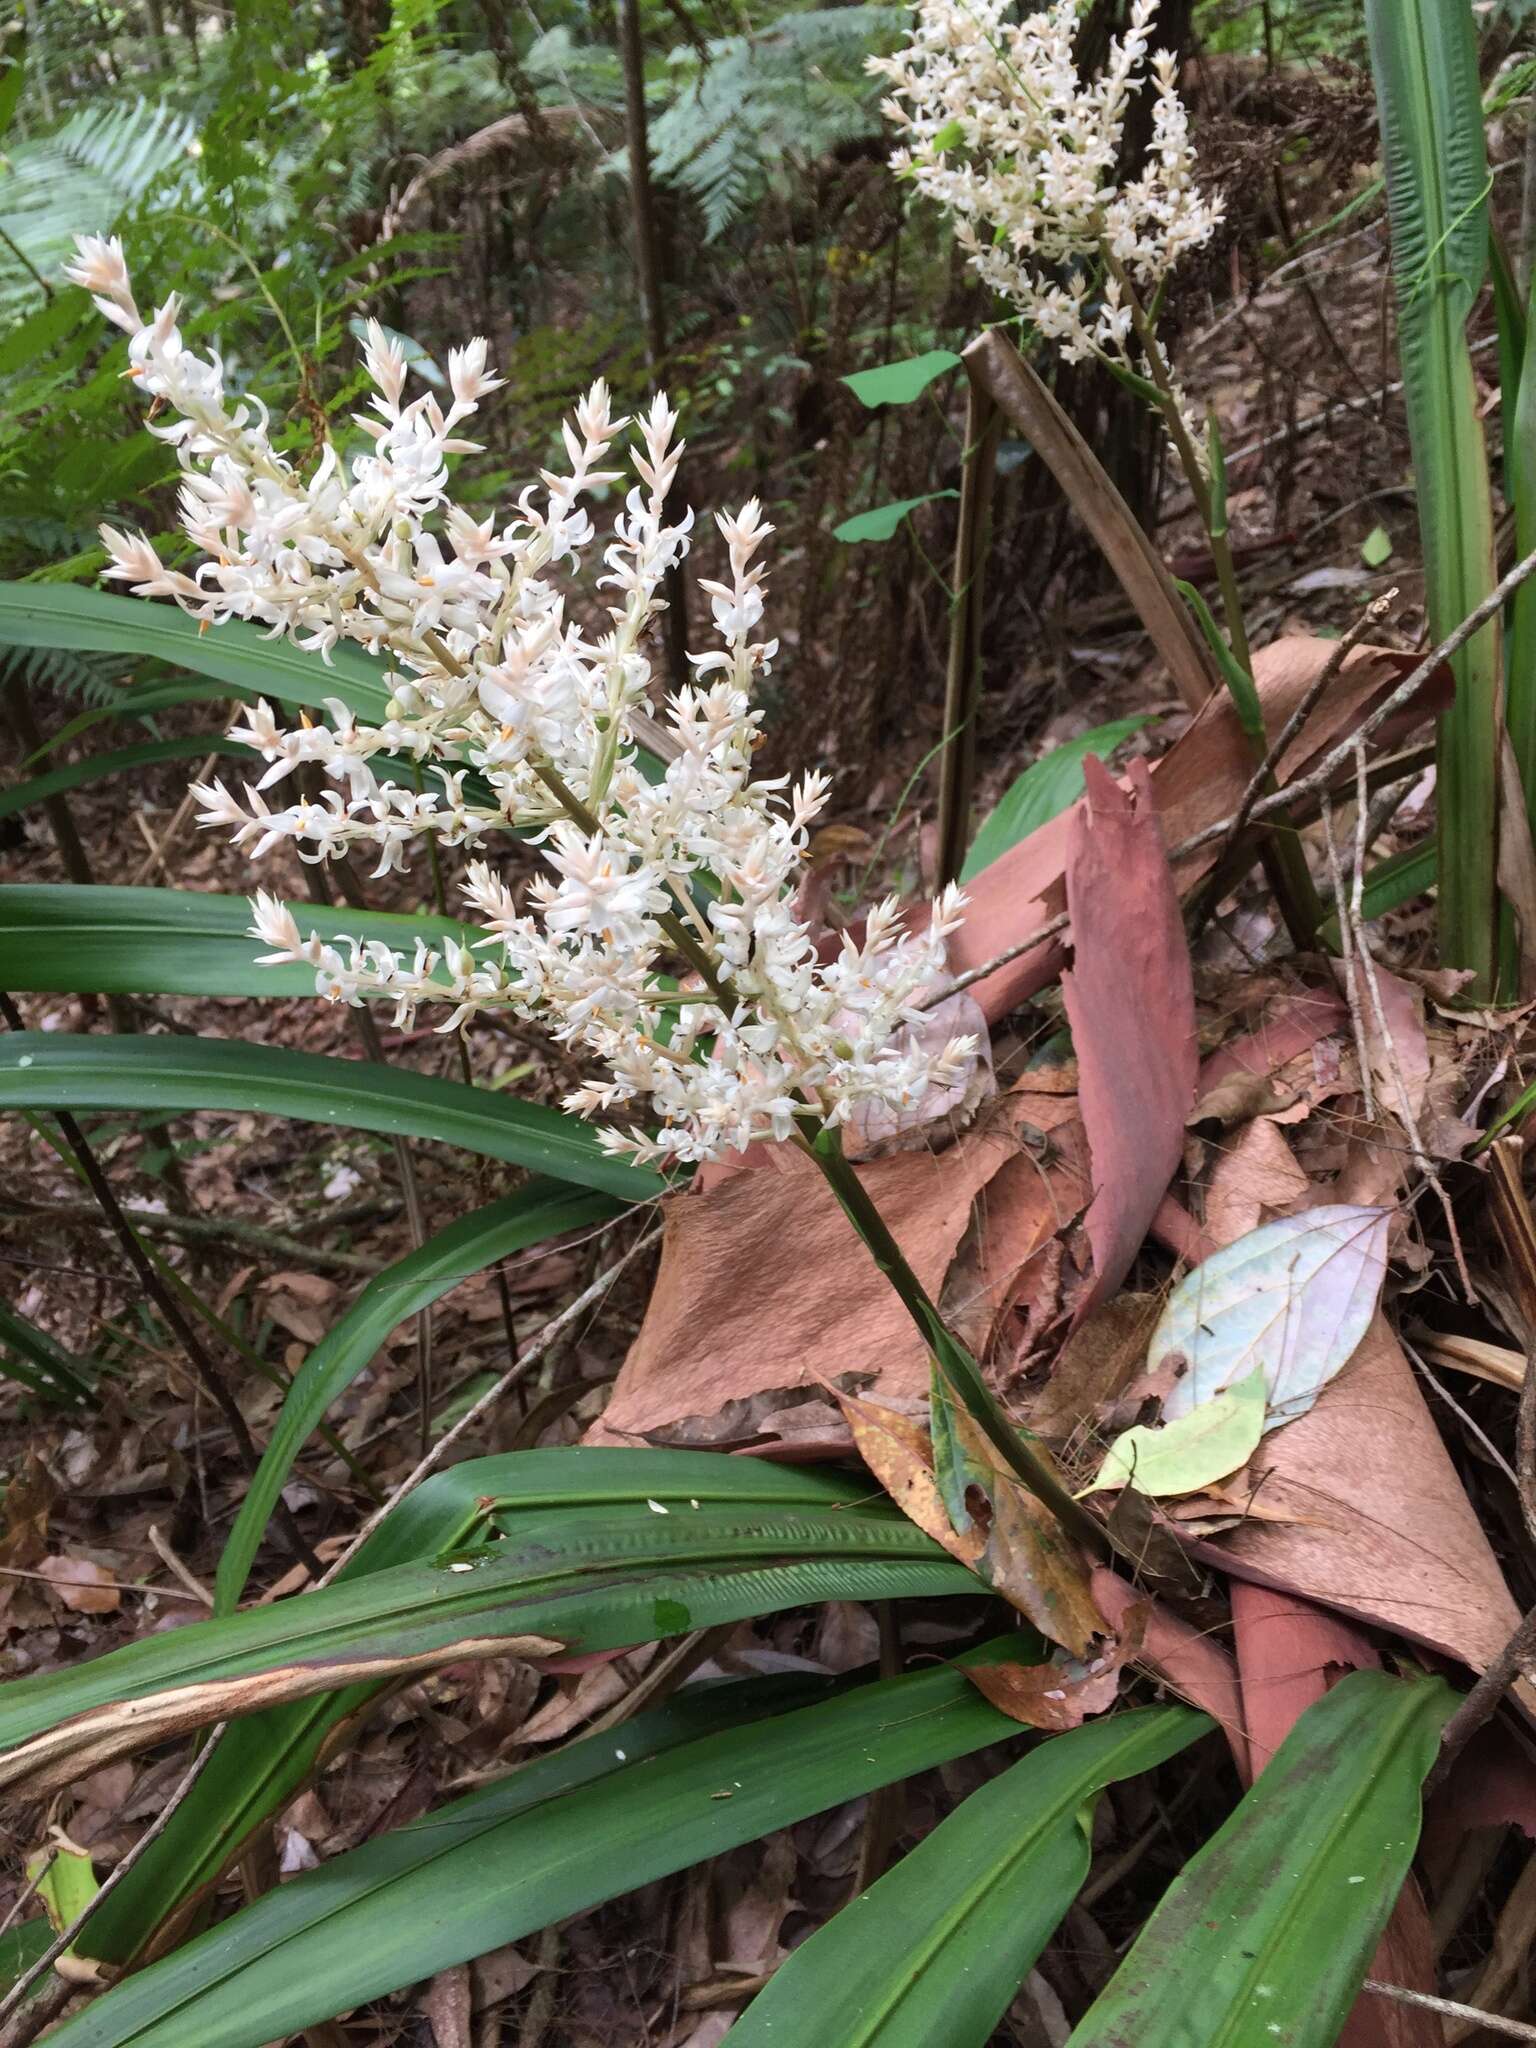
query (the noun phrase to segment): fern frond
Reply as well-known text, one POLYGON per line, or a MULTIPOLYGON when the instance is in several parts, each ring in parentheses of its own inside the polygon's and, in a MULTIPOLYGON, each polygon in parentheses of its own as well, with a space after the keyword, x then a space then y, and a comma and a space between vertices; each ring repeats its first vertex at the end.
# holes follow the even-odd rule
MULTIPOLYGON (((154 188, 162 193, 166 174, 177 164, 193 165, 187 151, 195 132, 192 121, 168 107, 136 101, 73 113, 46 135, 16 141, 7 148, 8 174, 0 188, 0 225, 38 273, 52 281, 71 252, 75 232, 107 233, 154 188)), ((0 242, 0 321, 14 318, 36 307, 39 291, 35 277, 0 242)))
POLYGON ((879 132, 878 86, 864 74, 864 59, 899 34, 908 22, 904 7, 867 5, 786 14, 764 31, 712 41, 703 60, 690 46, 673 51, 671 63, 681 89, 651 125, 654 174, 690 196, 700 205, 707 239, 715 239, 771 186, 782 163, 812 161, 843 144, 879 132))

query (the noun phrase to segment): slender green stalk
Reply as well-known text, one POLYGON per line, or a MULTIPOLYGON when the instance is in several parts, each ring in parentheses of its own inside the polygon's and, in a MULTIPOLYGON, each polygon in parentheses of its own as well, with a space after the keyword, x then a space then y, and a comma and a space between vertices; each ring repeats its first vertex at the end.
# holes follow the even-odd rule
MULTIPOLYGON (((1248 688, 1240 689, 1233 674, 1223 669, 1256 766, 1263 762, 1267 740, 1252 678, 1252 660, 1225 514, 1225 486, 1218 467, 1215 471, 1217 486, 1208 478, 1182 412, 1174 382, 1153 326, 1123 265, 1106 249, 1104 259, 1122 290, 1147 362, 1153 392, 1207 535, 1216 572, 1232 660, 1248 688)), ((1281 813, 1259 851, 1264 870, 1293 944, 1309 950, 1325 914, 1295 826, 1281 813)), ((1278 786, 1271 771, 1264 793, 1272 794, 1278 786)))
POLYGON ((980 1426, 1014 1475, 1055 1514, 1067 1532, 1099 1555, 1110 1548, 1102 1526, 1083 1509, 1002 1412, 971 1355, 949 1329, 912 1268, 869 1193, 844 1154, 838 1133, 806 1118, 805 1144, 855 1230, 932 1350, 941 1378, 980 1426))
POLYGON ((969 383, 961 499, 955 551, 943 730, 956 736, 943 755, 939 807, 937 881, 941 887, 958 879, 968 847, 977 750, 976 728, 982 691, 981 631, 986 554, 990 538, 991 506, 1001 415, 993 399, 975 383, 969 383))
MULTIPOLYGON (((1515 594, 1511 605, 1509 654, 1506 681, 1506 728, 1523 785, 1528 816, 1536 823, 1536 585, 1527 582, 1515 594)), ((1510 429, 1505 436, 1506 477, 1513 501, 1516 526, 1516 553, 1522 557, 1536 549, 1536 323, 1526 318, 1523 357, 1510 429)))
MULTIPOLYGON (((1367 0, 1366 15, 1390 210, 1400 358, 1422 537, 1430 638, 1440 640, 1477 606, 1496 581, 1491 484, 1466 329, 1486 274, 1488 170, 1475 29, 1468 0, 1367 0)), ((1496 617, 1452 661, 1455 695, 1439 726, 1437 766, 1440 941, 1445 965, 1473 970, 1467 1000, 1485 1003, 1512 980, 1512 947, 1500 941, 1497 883, 1501 662, 1499 622, 1496 617)))

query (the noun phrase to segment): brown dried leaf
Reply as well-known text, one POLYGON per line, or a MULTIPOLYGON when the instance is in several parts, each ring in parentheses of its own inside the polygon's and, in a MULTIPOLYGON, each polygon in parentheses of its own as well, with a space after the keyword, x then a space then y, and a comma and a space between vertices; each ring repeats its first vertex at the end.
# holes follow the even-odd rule
POLYGON ((1079 1098, 1089 1146, 1095 1194, 1084 1221, 1096 1269, 1092 1286, 1078 1306, 1079 1315, 1114 1291, 1126 1275, 1182 1156, 1185 1121, 1194 1099, 1198 1076, 1198 1045, 1189 952, 1144 761, 1131 764, 1129 794, 1090 756, 1085 762, 1085 799, 1077 808, 1067 858, 1066 889, 1074 940, 1074 966, 1061 980, 1079 1068, 1079 1098))
MULTIPOLYGON (((954 1470, 940 1481, 940 1495, 963 1543, 982 1538, 982 1549, 972 1568, 1052 1641, 1060 1644, 1074 1656, 1085 1659, 1104 1630, 1103 1619, 1091 1596, 1088 1561, 1051 1511, 1001 1464, 998 1453, 966 1410, 946 1400, 947 1427, 953 1446, 954 1470), (963 1493, 963 1524, 957 1503, 963 1493)), ((1049 1460, 1043 1445, 1035 1445, 1036 1458, 1049 1460)))
POLYGON ((1122 1294, 1098 1306, 1073 1330, 1027 1413, 1030 1429, 1054 1443, 1066 1445, 1082 1431, 1096 1429, 1098 1416, 1120 1395, 1140 1371, 1163 1305, 1163 1296, 1150 1292, 1122 1294))
POLYGON ((469 1965, 460 1964, 438 1973, 421 1999, 421 2010, 431 2027, 436 2048, 472 2048, 472 1988, 469 1965))
MULTIPOLYGON (((786 1146, 762 1149, 760 1162, 668 1203, 662 1261, 645 1319, 591 1440, 626 1443, 772 1389, 782 1393, 856 1376, 887 1396, 910 1397, 927 1393, 928 1345, 857 1236, 813 1162, 786 1146)), ((1020 1148, 1014 1127, 1029 1116, 1028 1098, 1009 1096, 990 1106, 976 1128, 942 1152, 906 1151, 855 1168, 926 1290, 936 1298, 970 1220, 977 1194, 1020 1148)))
POLYGON ((841 1403, 860 1455, 893 1500, 914 1524, 970 1569, 977 1569, 984 1547, 981 1533, 973 1528, 962 1538, 954 1529, 934 1476, 932 1441, 927 1427, 913 1418, 849 1396, 841 1396, 841 1403))
POLYGON ((57 1555, 43 1559, 37 1568, 40 1576, 47 1580, 62 1604, 71 1611, 88 1614, 114 1613, 121 1606, 122 1592, 112 1581, 112 1574, 99 1564, 75 1556, 57 1555))
POLYGON ((1263 1496, 1270 1509, 1296 1515, 1295 1522, 1247 1520, 1229 1535, 1199 1545, 1199 1556, 1236 1576, 1296 1594, 1362 1621, 1382 1626, 1481 1670, 1502 1649, 1518 1623, 1519 1613, 1397 1340, 1379 1314, 1350 1361, 1322 1392, 1312 1410, 1267 1438, 1252 1466, 1265 1469, 1263 1496))
POLYGON ((1272 1073, 1255 1073, 1237 1069, 1229 1072, 1201 1093, 1187 1120, 1191 1126, 1210 1121, 1218 1122, 1225 1128, 1293 1107, 1296 1100, 1294 1091, 1280 1085, 1272 1073))
MULTIPOLYGON (((1263 1116, 1245 1127, 1220 1157, 1210 1179, 1205 1206, 1206 1228, 1219 1246, 1229 1244, 1266 1222, 1316 1202, 1316 1193, 1278 1125, 1263 1116)), ((1337 1195, 1339 1201, 1356 1198, 1337 1195)))
POLYGON ((1140 1656, 1147 1618, 1145 1605, 1127 1610, 1121 1635, 1086 1663, 1064 1655, 1033 1667, 1017 1663, 961 1665, 965 1676, 987 1700, 1010 1718, 1030 1726, 1058 1733, 1079 1726, 1088 1717, 1108 1710, 1118 1697, 1123 1666, 1140 1656))
POLYGON ((1249 1782, 1248 1750, 1242 1698, 1236 1666, 1231 1654, 1213 1634, 1196 1628, 1158 1600, 1149 1600, 1109 1567, 1095 1568, 1091 1588, 1099 1609, 1113 1628, 1124 1628, 1133 1609, 1145 1607, 1140 1661, 1154 1671, 1176 1696, 1210 1714, 1225 1734, 1244 1784, 1249 1782))

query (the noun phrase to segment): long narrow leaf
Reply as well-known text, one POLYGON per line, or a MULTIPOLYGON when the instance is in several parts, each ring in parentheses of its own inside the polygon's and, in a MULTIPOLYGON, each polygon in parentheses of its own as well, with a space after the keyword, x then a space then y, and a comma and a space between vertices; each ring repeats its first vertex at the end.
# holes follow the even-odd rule
MULTIPOLYGON (((260 942, 248 936, 252 915, 248 898, 163 889, 52 884, 0 885, 0 986, 15 992, 248 996, 314 995, 315 972, 301 964, 259 967, 260 942)), ((404 914, 326 908, 296 901, 290 905, 304 932, 316 931, 327 942, 343 936, 380 941, 408 954, 417 936, 439 946, 446 939, 470 945, 484 934, 433 913, 404 914)))
POLYGON ((684 1698, 609 1735, 590 1738, 279 1888, 164 1961, 125 1981, 51 2037, 57 2048, 255 2048, 658 1878, 875 1789, 1018 1734, 953 1666, 856 1689, 764 1720, 760 1680, 684 1698))
POLYGON ((1420 1825, 1420 1790, 1457 1697, 1440 1681, 1358 1671, 1306 1711, 1230 1819, 1175 1880, 1121 1966, 1069 2039, 1068 2048, 1189 2048, 1255 2048, 1269 2040, 1295 2048, 1332 2048, 1414 1856, 1420 1825))
POLYGON ((665 1190, 660 1177, 605 1154, 590 1127, 543 1105, 360 1060, 354 1061, 223 1039, 90 1036, 62 1033, 12 1033, 0 1038, 0 1109, 143 1109, 164 1115, 178 1111, 211 1110, 255 1112, 444 1142, 632 1201, 651 1199, 665 1190))
POLYGON ((1208 1717, 1174 1706, 1117 1714, 1048 1740, 960 1806, 896 1867, 797 1948, 727 2036, 732 2048, 879 2048, 982 2048, 1088 1874, 1094 1801, 1104 1785, 1149 1770, 1211 1728, 1208 1717))
POLYGON ((645 1503, 620 1510, 519 1516, 514 1533, 477 1555, 395 1567, 288 1602, 184 1627, 167 1636, 146 1638, 86 1665, 15 1682, 0 1696, 0 1783, 34 1778, 40 1785, 68 1781, 87 1759, 97 1763, 206 1722, 476 1654, 568 1655, 626 1646, 804 1602, 972 1591, 975 1581, 902 1517, 863 1511, 826 1514, 688 1509, 659 1514, 645 1503))
POLYGON ((0 1301, 0 1374, 17 1382, 43 1398, 70 1407, 93 1406, 95 1398, 92 1383, 96 1367, 74 1357, 36 1325, 5 1303, 0 1301))
MULTIPOLYGON (((677 1514, 717 1508, 837 1515, 862 1511, 868 1504, 867 1482, 823 1468, 791 1468, 756 1459, 686 1451, 585 1449, 577 1447, 526 1451, 472 1460, 435 1475, 393 1509, 342 1573, 340 1583, 465 1547, 494 1527, 515 1534, 520 1519, 554 1508, 577 1512, 648 1501, 677 1514)), ((93 1918, 87 1949, 91 1955, 119 1964, 128 1962, 178 1904, 213 1884, 252 1833, 300 1789, 340 1724, 361 1710, 380 1690, 381 1681, 263 1711, 229 1727, 216 1754, 165 1831, 93 1918)))
POLYGON ((351 1308, 311 1352, 296 1375, 220 1559, 215 1588, 217 1613, 228 1614, 237 1606, 271 1512, 302 1445, 342 1390, 368 1365, 391 1330, 469 1276, 513 1252, 622 1212, 623 1205, 612 1197, 538 1181, 461 1219, 371 1280, 351 1308))
POLYGON ((61 794, 124 773, 169 760, 201 760, 211 753, 251 762, 256 759, 249 747, 222 737, 203 735, 146 741, 49 770, 0 791, 0 818, 11 816, 61 794))
MULTIPOLYGON (((1493 517, 1487 459, 1465 327, 1486 272, 1488 171, 1472 9, 1466 0, 1367 0, 1366 12, 1389 198, 1399 346, 1423 544, 1430 637, 1437 640, 1450 633, 1494 585, 1493 517)), ((1475 970, 1474 998, 1488 999, 1496 976, 1497 757, 1500 675, 1499 626, 1495 619, 1451 661, 1457 690, 1441 723, 1437 784, 1442 955, 1448 964, 1475 970)))
POLYGON ((200 632, 199 623, 173 607, 72 586, 0 583, 0 645, 59 648, 153 658, 288 704, 320 709, 326 696, 338 698, 361 717, 382 721, 389 694, 382 665, 351 646, 336 647, 329 664, 286 640, 267 638, 257 627, 233 621, 209 632, 200 632))

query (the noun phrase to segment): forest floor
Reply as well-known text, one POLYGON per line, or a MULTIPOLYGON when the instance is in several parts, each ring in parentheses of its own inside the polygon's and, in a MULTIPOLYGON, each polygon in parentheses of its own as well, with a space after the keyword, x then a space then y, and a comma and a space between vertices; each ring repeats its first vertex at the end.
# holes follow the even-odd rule
MULTIPOLYGON (((13 1475, 0 1536, 0 1673, 29 1674, 198 1618, 246 1478, 227 1427, 122 1266, 117 1245, 44 1135, 22 1117, 0 1123, 0 1249, 6 1298, 69 1349, 111 1360, 100 1412, 76 1422, 28 1407, 0 1421, 0 1461, 13 1475)), ((1398 593, 1376 642, 1410 650, 1424 641, 1413 488, 1392 349, 1384 225, 1376 220, 1318 243, 1254 291, 1236 261, 1228 297, 1187 318, 1181 353, 1226 423, 1233 528, 1255 648, 1289 635, 1336 636, 1389 589, 1398 593)), ((996 1766, 973 1760, 919 1781, 903 1809, 863 1800, 445 1976, 345 2025, 345 2040, 520 2048, 714 2048, 751 1983, 843 1901, 859 1875, 996 1766)), ((151 1240, 245 1345, 290 1374, 372 1274, 410 1249, 413 1231, 398 1156, 388 1141, 250 1115, 202 1112, 155 1130, 141 1118, 92 1117, 92 1144, 151 1240)), ((398 1690, 345 1755, 284 1813, 275 1833, 280 1870, 290 1874, 423 1813, 444 1795, 580 1731, 625 1696, 654 1652, 553 1681, 509 1660, 457 1666, 398 1690)), ((1148 719, 1115 758, 1162 757, 1189 722, 1122 601, 1078 551, 1029 632, 1014 631, 987 679, 978 816, 1035 754, 1118 717, 1148 719)), ((1058 2048, 1150 1898, 1208 1826, 1207 1793, 1196 1784, 1168 1811, 1132 1787, 1105 1804, 1101 1855, 1131 1880, 1112 1893, 1091 1881, 996 2038, 1058 2048)), ((642 1227, 630 1219, 518 1257, 457 1287, 430 1312, 430 1428, 438 1432, 642 1227)), ((170 763, 77 792, 69 806, 97 882, 241 893, 251 885, 244 859, 184 815, 185 763, 170 763)), ((578 1440, 594 1425, 645 1317, 656 1267, 648 1254, 539 1364, 515 1397, 455 1444, 454 1457, 578 1440)), ((913 765, 940 735, 936 686, 894 692, 860 807, 831 814, 843 837, 826 839, 829 902, 894 881, 917 894, 932 855, 932 777, 897 808, 913 765)), ((184 1765, 180 1753, 109 1766, 46 1809, 12 1807, 5 1818, 9 1868, 56 1823, 107 1864, 132 1843, 184 1765)), ((403 1324, 330 1417, 381 1493, 403 1478, 422 1448, 422 1338, 403 1324)), ((1282 984, 1287 939, 1253 877, 1224 899, 1196 954, 1203 1013, 1242 1017, 1282 984)), ((363 1057, 352 1014, 314 1002, 163 999, 133 1004, 135 1028, 232 1037, 363 1057)), ((707 1669, 846 1671, 879 1655, 877 1617, 843 1604, 736 1627, 707 1669)), ((1469 1378, 1437 1417, 1499 1551, 1509 1495, 1474 1437, 1508 1438, 1508 1392, 1469 1378)), ((326 1560, 353 1534, 369 1504, 344 1467, 313 1445, 284 1495, 307 1541, 326 1560)), ((467 1047, 475 1081, 553 1101, 574 1078, 545 1039, 515 1024, 477 1027, 467 1047)), ((516 1184, 511 1170, 428 1143, 410 1153, 428 1230, 516 1184)), ((1485 1949, 1521 1857, 1508 1846, 1493 1861, 1462 1923, 1444 1932, 1450 1966, 1485 1949)), ((0 844, 0 880, 64 880, 46 822, 33 812, 0 844)), ((1380 960, 1398 976, 1432 966, 1429 913, 1421 900, 1375 928, 1380 960)), ((1424 1220, 1409 1267, 1445 1326, 1462 1321, 1439 1225, 1424 1220)), ((457 1045, 424 1029, 396 1034, 380 1019, 383 1056, 424 1073, 460 1076, 457 1045)), ((1161 505, 1159 543, 1178 574, 1204 581, 1193 521, 1170 484, 1161 505)), ((993 1046, 1000 1081, 1016 1080, 1056 1016, 1049 1009, 1007 1022, 993 1046)), ((1431 830, 1434 780, 1422 773, 1375 844, 1379 858, 1431 830)), ((282 1394, 220 1347, 252 1436, 265 1442, 282 1394)), ((45 1031, 106 1028, 97 999, 29 998, 26 1022, 45 1031)), ((1316 1183, 1339 1133, 1325 1111, 1285 1128, 1316 1183)), ((304 1582, 275 1536, 256 1568, 264 1594, 304 1582)), ((1515 1048, 1518 1021, 1482 1030, 1470 1059, 1485 1069, 1515 1048)), ((717 1441, 746 1423, 727 1368, 713 1391, 717 1441)), ((1480 388, 1496 425, 1497 375, 1490 330, 1474 334, 1480 388)), ((263 886, 302 899, 306 875, 282 853, 267 862, 263 886)), ((415 876, 367 885, 374 908, 413 907, 415 876)), ((1167 1249, 1150 1246, 1131 1286, 1155 1290, 1172 1270, 1167 1249)), ((1450 1028, 1420 1006, 1420 1039, 1430 1060, 1450 1028)), ((164 717, 165 733, 206 731, 193 708, 164 717)), ((1213 1142, 1235 1157, 1253 1116, 1213 1142)), ((1010 571, 999 561, 990 572, 1002 606, 1010 571)), ((71 708, 38 705, 45 730, 71 708)))

